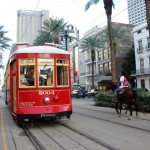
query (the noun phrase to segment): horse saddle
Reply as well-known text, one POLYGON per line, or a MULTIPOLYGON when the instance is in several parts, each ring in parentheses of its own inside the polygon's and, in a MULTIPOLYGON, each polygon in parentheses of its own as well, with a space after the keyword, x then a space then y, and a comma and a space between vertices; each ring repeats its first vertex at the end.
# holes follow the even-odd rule
POLYGON ((119 92, 118 94, 122 94, 125 90, 129 88, 130 87, 123 87, 119 92))

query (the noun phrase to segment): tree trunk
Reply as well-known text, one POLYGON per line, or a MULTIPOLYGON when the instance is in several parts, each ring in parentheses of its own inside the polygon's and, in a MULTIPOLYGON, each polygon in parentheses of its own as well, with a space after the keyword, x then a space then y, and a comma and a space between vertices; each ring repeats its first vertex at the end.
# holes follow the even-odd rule
POLYGON ((115 63, 116 65, 115 61, 116 63, 115 58, 115 50, 114 52, 113 47, 112 42, 113 44, 112 39, 112 28, 111 19, 111 15, 109 15, 107 16, 108 30, 109 37, 110 47, 111 61, 111 71, 112 81, 116 81, 116 66, 115 63))
POLYGON ((92 59, 92 87, 90 88, 94 89, 94 61, 92 59))
POLYGON ((146 12, 147 24, 149 32, 149 37, 150 35, 150 0, 145 0, 146 10, 146 12))
POLYGON ((115 51, 114 53, 112 42, 113 44, 112 39, 112 26, 111 19, 112 11, 113 1, 111 0, 112 1, 108 0, 104 0, 103 3, 104 1, 104 7, 106 11, 107 18, 108 32, 109 37, 110 47, 111 61, 111 71, 112 81, 115 81, 116 79, 116 72, 115 57, 115 51))

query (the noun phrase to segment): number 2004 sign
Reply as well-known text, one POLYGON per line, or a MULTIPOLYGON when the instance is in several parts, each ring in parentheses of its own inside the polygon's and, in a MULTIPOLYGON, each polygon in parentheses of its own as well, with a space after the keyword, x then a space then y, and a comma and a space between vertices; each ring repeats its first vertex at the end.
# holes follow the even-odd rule
POLYGON ((46 90, 47 91, 41 91, 40 89, 39 94, 40 95, 47 95, 54 94, 54 91, 50 91, 46 90))

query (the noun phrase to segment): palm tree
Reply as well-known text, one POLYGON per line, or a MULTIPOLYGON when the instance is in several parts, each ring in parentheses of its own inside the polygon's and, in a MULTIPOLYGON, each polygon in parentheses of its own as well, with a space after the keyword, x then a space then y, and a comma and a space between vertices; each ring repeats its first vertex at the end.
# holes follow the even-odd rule
MULTIPOLYGON (((113 43, 112 40, 112 28, 111 19, 112 11, 112 7, 114 7, 114 5, 113 0, 103 0, 104 6, 106 12, 107 18, 108 31, 109 35, 110 50, 111 56, 111 68, 112 80, 115 81, 116 79, 116 74, 115 59, 115 52, 114 54, 112 43, 113 43)), ((96 4, 95 5, 101 0, 88 0, 90 1, 86 4, 85 9, 86 12, 92 4, 96 4)))
MULTIPOLYGON (((112 47, 114 52, 116 55, 116 53, 119 49, 119 44, 124 42, 125 43, 130 42, 131 44, 132 40, 131 42, 130 38, 125 29, 120 26, 115 26, 113 27, 112 28, 112 42, 113 40, 112 47)), ((109 41, 108 32, 108 28, 106 27, 103 31, 102 38, 105 39, 105 42, 109 41)))
POLYGON ((42 44, 46 42, 52 42, 56 44, 59 44, 59 38, 61 33, 64 32, 64 27, 68 24, 66 23, 65 23, 63 18, 60 19, 56 18, 52 19, 54 18, 50 18, 44 22, 44 27, 43 25, 42 30, 37 31, 39 32, 39 37, 38 35, 34 42, 34 45, 37 45, 42 44))
POLYGON ((10 38, 6 37, 5 36, 6 33, 8 33, 8 31, 4 31, 3 28, 5 26, 1 25, 0 26, 0 50, 4 51, 4 49, 9 49, 11 47, 8 43, 12 40, 10 38))
POLYGON ((149 32, 149 37, 150 35, 150 1, 149 0, 145 0, 146 10, 146 15, 148 28, 149 32))
POLYGON ((102 43, 103 44, 100 38, 96 36, 92 36, 88 37, 84 39, 83 38, 83 42, 82 40, 81 43, 80 48, 84 51, 90 50, 91 52, 92 67, 92 87, 94 90, 94 66, 95 56, 96 58, 95 52, 97 49, 98 48, 102 48, 103 47, 102 43))

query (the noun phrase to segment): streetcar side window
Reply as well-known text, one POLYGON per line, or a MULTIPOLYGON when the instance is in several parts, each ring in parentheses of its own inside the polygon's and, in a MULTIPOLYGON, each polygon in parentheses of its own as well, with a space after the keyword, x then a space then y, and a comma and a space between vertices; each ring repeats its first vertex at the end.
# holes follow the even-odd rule
POLYGON ((69 80, 68 72, 69 74, 68 69, 68 61, 66 60, 62 60, 58 59, 57 62, 57 86, 68 86, 69 85, 69 81, 68 78, 69 80))
POLYGON ((44 86, 54 86, 53 74, 54 72, 54 66, 52 65, 54 65, 53 61, 54 63, 53 59, 38 59, 38 85, 43 87, 44 86))
POLYGON ((20 83, 19 81, 20 84, 19 84, 21 88, 24 87, 29 86, 34 87, 35 85, 35 67, 34 63, 35 65, 35 60, 33 59, 20 59, 19 62, 19 70, 20 72, 19 77, 20 81, 19 79, 20 83))

